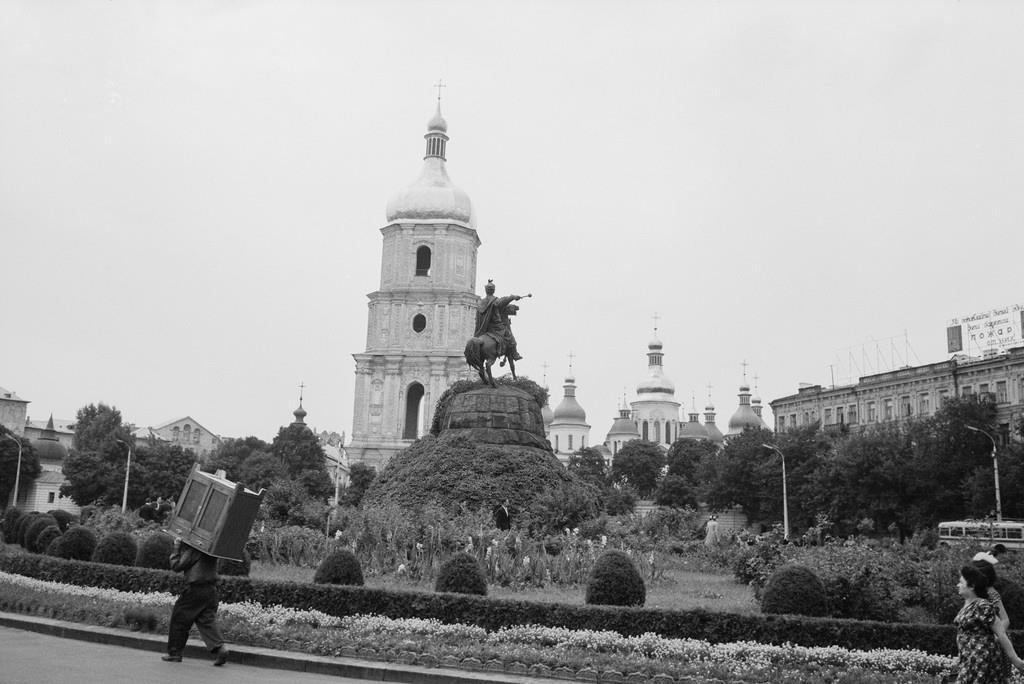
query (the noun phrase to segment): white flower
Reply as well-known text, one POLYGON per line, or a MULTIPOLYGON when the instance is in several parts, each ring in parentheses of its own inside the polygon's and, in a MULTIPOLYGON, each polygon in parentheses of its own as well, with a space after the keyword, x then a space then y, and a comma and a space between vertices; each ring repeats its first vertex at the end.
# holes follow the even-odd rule
POLYGON ((530 563, 531 560, 529 556, 524 556, 522 560, 522 563, 523 567, 528 567, 530 563))
POLYGON ((406 565, 404 564, 400 564, 397 569, 397 574, 402 575, 406 573, 406 565))

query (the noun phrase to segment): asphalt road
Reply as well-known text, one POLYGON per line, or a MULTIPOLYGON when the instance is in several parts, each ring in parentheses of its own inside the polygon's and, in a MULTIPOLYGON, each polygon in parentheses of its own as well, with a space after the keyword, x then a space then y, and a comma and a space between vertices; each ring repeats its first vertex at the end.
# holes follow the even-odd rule
POLYGON ((90 684, 202 684, 208 682, 222 684, 263 684, 293 682, 300 684, 343 684, 359 682, 365 684, 365 680, 241 665, 229 663, 222 667, 212 667, 212 659, 185 658, 181 663, 164 663, 157 652, 57 637, 0 626, 0 681, 4 684, 66 684, 70 682, 90 684))

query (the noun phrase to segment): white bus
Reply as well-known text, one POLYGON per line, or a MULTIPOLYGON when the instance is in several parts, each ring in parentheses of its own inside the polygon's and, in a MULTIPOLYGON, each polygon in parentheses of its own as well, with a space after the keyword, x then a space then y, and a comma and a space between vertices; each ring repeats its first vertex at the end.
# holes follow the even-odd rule
POLYGON ((1008 549, 1016 550, 1024 549, 1024 520, 1005 520, 997 522, 993 520, 968 520, 944 522, 939 523, 939 536, 940 542, 965 542, 985 545, 990 547, 996 544, 1001 544, 1008 549))

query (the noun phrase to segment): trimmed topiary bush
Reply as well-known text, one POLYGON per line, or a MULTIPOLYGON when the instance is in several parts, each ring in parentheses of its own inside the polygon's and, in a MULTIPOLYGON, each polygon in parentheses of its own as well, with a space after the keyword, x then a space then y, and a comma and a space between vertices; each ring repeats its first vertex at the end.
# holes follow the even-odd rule
POLYGON ((50 545, 54 552, 50 554, 50 548, 47 549, 47 554, 62 558, 77 560, 91 560, 97 545, 97 539, 95 533, 90 529, 81 525, 74 525, 50 545))
POLYGON ((769 577, 762 594, 761 609, 764 614, 787 614, 820 617, 827 615, 828 610, 826 590, 821 580, 807 567, 795 564, 788 564, 780 567, 769 577))
POLYGON ((58 525, 57 520, 51 516, 47 515, 37 515, 26 528, 24 534, 25 542, 23 545, 26 550, 35 553, 41 552, 41 549, 37 548, 36 541, 39 534, 44 529, 52 525, 58 525))
POLYGON ((133 566, 138 550, 138 545, 134 536, 130 533, 119 531, 113 531, 104 535, 96 546, 91 560, 95 562, 128 566, 133 566))
POLYGON ((333 584, 363 586, 364 582, 363 575, 360 563, 353 553, 347 550, 337 550, 327 555, 317 569, 313 581, 318 584, 333 584))
POLYGON ((250 575, 251 559, 249 553, 243 550, 243 556, 242 560, 233 560, 222 558, 218 559, 217 568, 217 574, 224 576, 241 576, 246 577, 250 575))
POLYGON ((485 576, 476 558, 468 553, 460 552, 448 558, 441 566, 435 585, 435 591, 478 595, 487 596, 487 586, 485 576))
POLYGON ((29 525, 41 514, 35 510, 27 513, 18 519, 14 527, 13 535, 11 539, 11 543, 15 543, 25 548, 25 536, 29 525))
POLYGON ((60 537, 62 533, 58 525, 50 525, 45 528, 36 536, 35 545, 38 553, 45 553, 49 547, 51 543, 60 537))
POLYGON ((631 559, 624 551, 610 550, 603 553, 596 561, 590 576, 586 590, 585 603, 592 605, 643 606, 646 599, 646 590, 644 582, 631 559))
POLYGON ((15 530, 18 520, 25 515, 20 509, 13 507, 9 507, 5 512, 0 526, 0 530, 6 543, 15 543, 15 530))
POLYGON ((138 550, 134 564, 138 567, 166 570, 170 569, 169 558, 173 550, 173 539, 169 534, 157 533, 144 538, 138 546, 138 550))
POLYGON ((58 509, 54 509, 46 513, 57 520, 59 528, 62 533, 66 531, 74 521, 74 516, 67 511, 58 509))

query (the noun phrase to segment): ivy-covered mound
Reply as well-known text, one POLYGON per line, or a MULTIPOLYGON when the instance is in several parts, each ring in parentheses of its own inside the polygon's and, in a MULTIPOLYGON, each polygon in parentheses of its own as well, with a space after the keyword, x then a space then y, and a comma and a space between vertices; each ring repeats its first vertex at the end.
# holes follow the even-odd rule
MULTIPOLYGON (((515 381, 504 380, 495 389, 478 382, 460 381, 449 388, 437 403, 432 434, 419 440, 392 458, 368 489, 363 500, 365 506, 390 505, 414 510, 426 506, 457 508, 464 504, 471 509, 490 509, 508 498, 514 524, 545 517, 537 509, 537 504, 549 509, 551 502, 558 502, 561 508, 579 509, 580 520, 597 514, 599 493, 594 487, 569 474, 554 455, 544 435, 539 400, 546 400, 546 392, 530 380, 522 378, 515 381)), ((564 510, 559 517, 575 518, 573 511, 564 510)))

